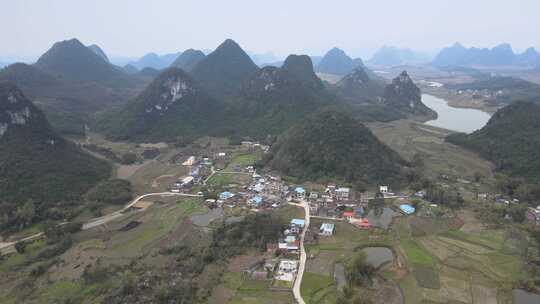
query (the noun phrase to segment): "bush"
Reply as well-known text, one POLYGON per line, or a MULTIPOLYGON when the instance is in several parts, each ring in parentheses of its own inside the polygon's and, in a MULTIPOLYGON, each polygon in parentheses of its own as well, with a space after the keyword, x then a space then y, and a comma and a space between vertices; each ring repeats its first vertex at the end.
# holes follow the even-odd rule
POLYGON ((353 258, 346 266, 346 276, 350 285, 362 285, 366 282, 371 280, 371 279, 375 274, 376 268, 370 264, 366 260, 366 254, 363 252, 358 252, 353 258))
POLYGON ((138 158, 137 154, 130 152, 129 152, 122 155, 122 159, 121 163, 124 165, 129 165, 133 164, 137 162, 138 158))
POLYGON ((17 252, 17 253, 22 254, 24 253, 27 245, 27 243, 23 241, 16 242, 14 246, 17 252))
POLYGON ((102 182, 98 184, 89 191, 85 196, 86 200, 90 202, 96 202, 108 204, 112 204, 119 205, 124 204, 128 202, 132 199, 133 195, 133 191, 131 183, 128 181, 120 179, 111 179, 102 182))

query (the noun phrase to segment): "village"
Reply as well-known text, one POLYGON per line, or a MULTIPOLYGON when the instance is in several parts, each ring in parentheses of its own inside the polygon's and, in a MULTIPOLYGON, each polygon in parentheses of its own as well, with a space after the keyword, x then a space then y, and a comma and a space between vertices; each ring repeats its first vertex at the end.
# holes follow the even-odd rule
MULTIPOLYGON (((205 195, 205 204, 210 208, 222 208, 224 212, 236 210, 247 212, 275 212, 287 206, 305 207, 304 217, 294 217, 276 238, 277 242, 267 244, 266 251, 263 256, 244 268, 243 275, 250 280, 269 281, 269 290, 280 291, 292 291, 297 299, 302 281, 302 277, 307 261, 314 258, 310 252, 303 252, 305 246, 316 246, 320 240, 331 240, 338 232, 338 226, 345 224, 358 233, 372 235, 375 239, 401 218, 415 214, 422 217, 428 218, 441 216, 450 220, 456 216, 445 208, 424 200, 427 193, 423 190, 406 193, 394 193, 388 185, 380 185, 373 191, 358 192, 347 186, 330 183, 320 186, 296 184, 285 181, 282 177, 274 173, 260 173, 254 163, 244 164, 235 162, 232 156, 224 152, 218 152, 211 156, 189 156, 181 164, 189 168, 189 175, 181 177, 171 187, 170 192, 195 193, 205 195), (240 182, 212 184, 214 180, 224 176, 241 176, 240 182), (216 168, 215 162, 221 160, 230 163, 223 168, 216 168), (307 216, 313 220, 310 226, 307 216), (419 211, 415 206, 421 206, 419 211)), ((477 193, 477 199, 503 205, 516 204, 511 199, 496 194, 486 193, 477 193)), ((527 222, 540 226, 540 207, 527 209, 527 222)), ((265 147, 257 144, 256 148, 264 151, 265 147)), ((254 143, 247 144, 252 148, 254 143)))
MULTIPOLYGON (((389 186, 383 185, 379 186, 378 191, 357 193, 350 188, 329 182, 322 190, 307 189, 302 185, 289 184, 276 174, 260 174, 253 164, 245 165, 235 164, 225 152, 218 152, 211 156, 188 156, 181 164, 189 169, 189 174, 180 178, 171 185, 170 192, 175 193, 195 193, 205 196, 205 204, 210 208, 220 208, 226 210, 245 210, 249 212, 271 212, 290 205, 299 207, 306 206, 309 210, 308 214, 310 218, 323 221, 319 226, 306 227, 307 218, 292 218, 290 222, 276 238, 277 242, 268 244, 264 258, 257 261, 245 269, 245 275, 254 280, 272 280, 272 290, 292 290, 299 275, 302 250, 301 243, 314 244, 320 238, 332 238, 336 228, 335 221, 347 223, 360 230, 368 231, 374 228, 387 229, 395 216, 409 215, 415 212, 415 208, 409 204, 410 198, 415 197, 420 200, 423 196, 423 191, 410 195, 402 193, 393 193, 389 186), (212 187, 212 180, 217 175, 240 175, 248 177, 242 185, 235 184, 221 185, 211 194, 208 189, 212 187), (216 169, 215 161, 224 159, 231 162, 227 167, 231 171, 216 169), (396 204, 385 207, 385 200, 395 200, 396 204), (379 205, 375 207, 370 205, 370 201, 378 201, 379 205), (207 191, 200 191, 205 187, 207 191)), ((243 145, 265 151, 267 147, 249 142, 243 145)))

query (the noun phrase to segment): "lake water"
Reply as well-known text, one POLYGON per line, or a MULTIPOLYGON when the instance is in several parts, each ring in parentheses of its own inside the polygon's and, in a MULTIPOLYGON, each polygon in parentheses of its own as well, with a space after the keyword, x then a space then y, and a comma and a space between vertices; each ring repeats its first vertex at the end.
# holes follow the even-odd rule
POLYGON ((425 105, 437 112, 438 118, 434 120, 428 121, 425 123, 428 125, 444 128, 450 130, 467 133, 471 133, 478 129, 479 129, 486 125, 491 116, 490 114, 476 109, 458 108, 449 106, 445 100, 428 94, 422 94, 422 100, 425 105))
POLYGON ((361 250, 366 253, 366 260, 367 262, 375 267, 378 267, 383 264, 387 262, 389 262, 393 260, 393 255, 392 251, 388 248, 384 247, 368 247, 361 250))
POLYGON ((514 290, 514 302, 517 304, 536 304, 540 303, 540 294, 536 294, 530 293, 524 290, 519 289, 515 289, 517 290, 514 290))

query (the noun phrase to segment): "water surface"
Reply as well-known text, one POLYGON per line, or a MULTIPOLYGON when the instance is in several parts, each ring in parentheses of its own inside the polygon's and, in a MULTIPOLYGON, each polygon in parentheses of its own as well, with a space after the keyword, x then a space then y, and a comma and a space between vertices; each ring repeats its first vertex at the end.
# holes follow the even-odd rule
POLYGON ((458 108, 449 106, 446 100, 427 94, 422 94, 422 100, 424 104, 439 114, 437 119, 425 122, 429 125, 444 128, 450 130, 467 133, 471 133, 478 129, 482 128, 487 123, 491 116, 491 115, 478 109, 458 108))
POLYGON ((515 304, 536 304, 540 303, 540 294, 536 294, 528 292, 524 290, 519 289, 515 289, 513 293, 514 293, 514 300, 515 304))
POLYGON ((388 248, 384 247, 368 247, 361 250, 366 253, 367 258, 366 259, 367 262, 375 267, 378 267, 383 264, 387 262, 391 262, 393 259, 393 255, 392 251, 388 248))

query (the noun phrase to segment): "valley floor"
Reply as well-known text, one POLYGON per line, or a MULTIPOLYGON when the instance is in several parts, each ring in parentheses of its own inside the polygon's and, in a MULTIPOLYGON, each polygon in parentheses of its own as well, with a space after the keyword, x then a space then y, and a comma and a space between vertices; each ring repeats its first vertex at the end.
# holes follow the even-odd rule
MULTIPOLYGON (((71 248, 57 256, 44 255, 52 246, 44 239, 38 239, 28 244, 23 254, 13 253, 0 258, 0 303, 65 303, 69 301, 84 303, 100 303, 111 294, 124 295, 151 288, 158 290, 176 290, 184 274, 198 270, 197 275, 189 277, 199 288, 195 293, 207 303, 256 304, 294 303, 291 286, 272 279, 257 280, 246 275, 246 269, 261 259, 272 258, 267 252, 251 249, 224 261, 209 261, 200 269, 196 257, 208 250, 212 234, 223 220, 236 221, 256 212, 245 207, 224 207, 215 209, 198 197, 150 197, 143 199, 144 210, 126 212, 110 221, 75 234, 71 248), (185 262, 177 269, 179 260, 185 262)), ((362 230, 344 220, 335 220, 312 217, 310 228, 317 233, 322 222, 331 222, 336 226, 334 235, 305 243, 307 261, 300 289, 304 302, 335 304, 347 280, 344 267, 357 252, 368 247, 383 247, 391 250, 393 258, 379 266, 372 285, 354 288, 354 292, 377 303, 500 303, 513 303, 512 291, 520 280, 528 279, 525 262, 530 243, 523 231, 510 225, 498 228, 488 227, 478 219, 478 211, 472 204, 457 212, 443 208, 436 212, 425 202, 423 212, 410 216, 398 215, 389 227, 362 230)), ((368 125, 375 135, 409 161, 421 157, 423 173, 435 182, 458 188, 470 199, 476 191, 493 191, 495 183, 491 164, 476 155, 444 141, 450 131, 407 120, 388 123, 372 123, 368 125), (481 182, 474 182, 475 176, 481 176, 481 182)), ((132 165, 117 165, 116 176, 131 181, 137 194, 169 191, 172 184, 190 171, 182 163, 192 155, 213 155, 224 153, 228 156, 214 161, 211 171, 205 173, 206 186, 222 191, 243 192, 252 180, 252 174, 243 171, 262 157, 261 150, 231 145, 224 139, 204 138, 189 146, 181 147, 159 144, 159 156, 132 165)), ((113 143, 93 134, 85 143, 94 144, 109 151, 101 154, 103 158, 111 152, 119 156, 129 152, 141 153, 153 147, 128 143, 113 143)), ((290 205, 285 205, 273 211, 283 223, 289 223, 292 218, 304 218, 304 209, 290 205)), ((386 207, 396 210, 402 200, 386 199, 386 207)), ((305 184, 306 189, 320 189, 323 185, 305 184)), ((195 186, 190 191, 195 195, 202 187, 195 186)))

